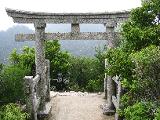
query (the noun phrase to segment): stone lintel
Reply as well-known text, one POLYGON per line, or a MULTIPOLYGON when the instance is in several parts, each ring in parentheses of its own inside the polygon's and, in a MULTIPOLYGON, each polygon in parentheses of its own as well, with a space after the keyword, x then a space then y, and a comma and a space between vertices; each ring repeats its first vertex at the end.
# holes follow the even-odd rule
POLYGON ((122 19, 128 19, 130 11, 126 11, 112 12, 92 13, 50 13, 38 12, 24 11, 20 10, 6 9, 7 14, 11 17, 12 17, 15 23, 36 23, 36 21, 42 20, 46 23, 60 24, 63 23, 63 24, 70 23, 77 23, 81 24, 85 23, 92 24, 102 24, 107 23, 113 19, 116 21, 118 20, 118 21, 122 19))
MULTIPOLYGON (((100 32, 88 32, 74 33, 71 32, 67 33, 45 33, 45 40, 106 40, 110 39, 110 34, 112 33, 100 32)), ((16 41, 34 41, 35 39, 35 34, 17 34, 15 37, 16 41)), ((120 33, 115 33, 115 36, 118 36, 119 34, 120 33)))

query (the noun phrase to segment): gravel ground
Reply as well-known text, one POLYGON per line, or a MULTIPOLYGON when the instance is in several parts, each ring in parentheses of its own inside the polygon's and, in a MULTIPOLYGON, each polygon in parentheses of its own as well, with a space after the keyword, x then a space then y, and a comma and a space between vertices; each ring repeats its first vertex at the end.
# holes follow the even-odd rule
POLYGON ((98 95, 97 93, 93 94, 89 93, 75 92, 71 91, 73 92, 57 93, 56 93, 56 97, 55 94, 55 93, 52 93, 51 96, 54 94, 55 97, 54 97, 53 96, 51 101, 52 105, 52 113, 51 111, 52 117, 51 116, 50 120, 114 120, 114 118, 113 116, 109 116, 103 115, 102 110, 99 106, 105 103, 105 99, 103 99, 104 95, 98 95))

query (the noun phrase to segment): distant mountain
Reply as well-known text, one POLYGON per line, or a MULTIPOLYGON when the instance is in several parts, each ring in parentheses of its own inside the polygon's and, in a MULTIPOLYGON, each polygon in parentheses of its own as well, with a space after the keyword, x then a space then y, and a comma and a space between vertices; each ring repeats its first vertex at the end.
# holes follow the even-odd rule
MULTIPOLYGON (((0 62, 7 63, 9 54, 10 54, 13 49, 15 48, 18 50, 20 50, 23 46, 27 46, 34 47, 34 43, 33 41, 27 42, 29 41, 23 42, 16 42, 15 39, 15 34, 20 33, 33 33, 34 31, 25 26, 21 25, 18 25, 14 26, 5 31, 0 31, 0 62)), ((78 40, 80 41, 74 40, 70 41, 65 41, 61 40, 60 42, 62 51, 63 50, 66 50, 72 54, 74 55, 81 56, 94 56, 95 52, 95 47, 102 46, 107 43, 105 42, 107 41, 102 41, 94 40, 90 41, 78 40)), ((46 32, 70 32, 71 26, 67 24, 66 25, 62 25, 47 25, 46 32)), ((97 31, 102 32, 104 31, 103 26, 99 25, 80 25, 82 32, 95 32, 97 31)))
POLYGON ((34 44, 34 42, 16 42, 15 39, 15 34, 20 33, 33 33, 33 31, 27 27, 18 25, 16 26, 14 26, 5 31, 1 31, 0 34, 0 62, 7 63, 9 54, 10 54, 13 49, 15 48, 19 50, 23 47, 21 46, 33 46, 34 44))

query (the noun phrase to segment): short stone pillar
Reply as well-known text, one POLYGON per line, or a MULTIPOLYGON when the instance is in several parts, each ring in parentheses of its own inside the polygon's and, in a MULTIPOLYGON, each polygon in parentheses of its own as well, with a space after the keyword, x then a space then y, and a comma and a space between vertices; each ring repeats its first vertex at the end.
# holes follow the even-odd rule
POLYGON ((50 62, 47 58, 46 61, 46 69, 47 67, 46 75, 46 79, 47 89, 46 100, 47 102, 50 101, 50 62))
POLYGON ((45 59, 45 31, 46 23, 45 23, 42 21, 36 21, 38 22, 34 23, 35 29, 35 35, 36 39, 35 44, 35 56, 36 70, 36 74, 39 74, 40 76, 40 81, 38 85, 38 95, 41 97, 40 110, 44 110, 45 108, 44 109, 45 105, 45 94, 44 89, 46 84, 45 69, 45 62, 46 64, 45 59))
MULTIPOLYGON (((105 72, 104 83, 104 89, 105 99, 107 99, 107 74, 105 72)), ((107 60, 106 58, 105 60, 105 69, 106 69, 108 65, 107 60)))
MULTIPOLYGON (((116 94, 115 93, 115 86, 113 80, 112 81, 112 76, 105 76, 106 78, 104 80, 105 97, 107 98, 107 104, 105 105, 104 106, 103 110, 104 114, 112 114, 116 111, 113 110, 115 110, 114 106, 112 102, 112 95, 116 94)), ((106 32, 110 33, 108 35, 108 47, 109 49, 115 47, 116 45, 115 40, 115 36, 114 29, 115 25, 116 25, 114 21, 111 22, 107 24, 105 24, 106 28, 106 32)), ((108 63, 107 64, 109 67, 108 63)))
POLYGON ((31 115, 31 119, 33 116, 32 103, 32 99, 31 88, 30 87, 31 81, 33 78, 33 76, 25 76, 24 79, 24 89, 25 95, 26 99, 25 97, 26 107, 27 113, 28 113, 30 117, 31 115))

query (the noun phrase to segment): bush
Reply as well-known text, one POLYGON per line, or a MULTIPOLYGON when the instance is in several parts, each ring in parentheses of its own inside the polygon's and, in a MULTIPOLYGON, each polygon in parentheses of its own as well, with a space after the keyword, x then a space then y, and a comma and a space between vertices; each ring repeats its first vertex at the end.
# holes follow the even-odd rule
POLYGON ((160 120, 160 108, 158 108, 156 114, 155 112, 155 116, 154 120, 160 120))
POLYGON ((92 92, 96 92, 103 91, 103 81, 98 79, 99 80, 89 80, 89 81, 86 87, 87 91, 92 92))
POLYGON ((150 101, 154 102, 158 107, 159 98, 160 94, 160 73, 159 75, 160 67, 160 47, 152 45, 150 46, 145 48, 138 52, 133 53, 129 56, 133 63, 135 67, 132 70, 132 79, 127 79, 123 78, 121 82, 124 89, 127 89, 126 93, 122 96, 121 101, 121 108, 122 110, 126 108, 127 106, 131 106, 135 104, 137 100, 138 101, 150 101))
POLYGON ((120 48, 112 48, 114 49, 109 49, 107 52, 106 58, 107 58, 109 66, 106 68, 106 73, 111 76, 121 75, 122 79, 123 78, 129 79, 131 77, 132 73, 132 69, 134 68, 134 63, 133 65, 132 61, 129 57, 130 53, 124 51, 120 48))
POLYGON ((28 46, 24 46, 21 53, 17 53, 17 50, 15 49, 13 50, 10 56, 10 59, 11 65, 18 65, 24 67, 30 68, 31 69, 30 74, 31 75, 35 76, 33 75, 35 75, 35 53, 34 48, 29 48, 28 46))
MULTIPOLYGON (((55 41, 49 41, 45 43, 45 49, 46 59, 49 59, 50 61, 50 73, 51 81, 51 85, 54 85, 54 81, 52 81, 52 79, 56 79, 58 78, 58 74, 62 74, 62 75, 64 79, 67 78, 68 78, 68 73, 70 65, 69 60, 70 55, 65 51, 61 51, 60 47, 60 43, 59 45, 58 40, 53 40, 55 41)), ((60 90, 64 88, 61 88, 59 87, 60 90)), ((59 85, 62 86, 64 85, 59 85)))
MULTIPOLYGON (((101 76, 101 74, 98 69, 99 63, 99 61, 95 58, 79 57, 71 57, 70 60, 70 66, 71 66, 69 70, 70 76, 70 81, 69 85, 71 89, 73 85, 74 86, 76 85, 80 86, 78 88, 80 89, 87 90, 86 88, 88 84, 90 81, 91 80, 95 80, 97 79, 98 81, 100 74, 101 76)), ((103 85, 103 82, 102 83, 103 85)))
POLYGON ((23 81, 24 76, 28 75, 30 71, 30 69, 20 66, 16 65, 18 66, 14 65, 16 66, 8 66, 4 67, 3 71, 2 69, 0 84, 0 100, 5 103, 14 102, 21 101, 19 102, 24 102, 25 99, 23 85, 24 87, 24 79, 23 81))
POLYGON ((154 117, 153 114, 154 116, 153 112, 153 108, 154 108, 152 103, 146 102, 138 102, 136 103, 132 106, 128 106, 128 107, 124 109, 124 115, 126 120, 153 120, 154 117))
POLYGON ((147 47, 143 49, 139 52, 134 53, 130 55, 132 60, 135 65, 135 69, 133 69, 134 75, 134 79, 136 83, 136 92, 132 92, 133 95, 134 93, 134 97, 132 98, 135 98, 143 100, 150 100, 155 101, 159 100, 160 92, 160 72, 159 74, 160 68, 160 47, 151 45, 152 46, 147 47))
POLYGON ((7 105, 4 105, 0 110, 0 119, 3 120, 25 120, 29 117, 27 113, 22 112, 22 111, 18 105, 11 103, 7 105))

